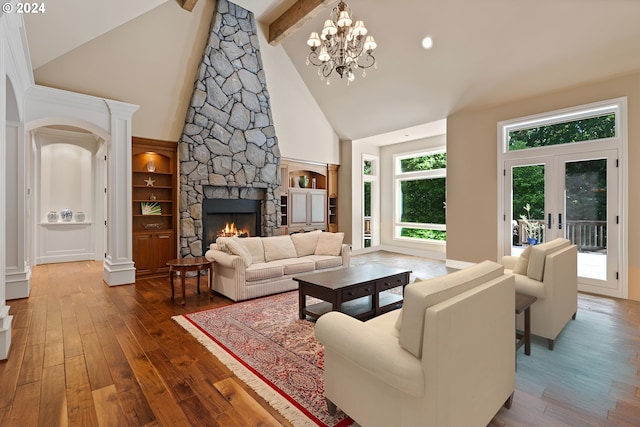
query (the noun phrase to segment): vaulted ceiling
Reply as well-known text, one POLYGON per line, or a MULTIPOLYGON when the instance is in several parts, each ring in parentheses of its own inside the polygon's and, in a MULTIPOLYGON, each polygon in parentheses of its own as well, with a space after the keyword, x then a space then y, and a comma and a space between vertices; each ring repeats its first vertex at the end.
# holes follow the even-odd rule
MULTIPOLYGON (((355 19, 362 19, 379 45, 376 51, 377 69, 368 69, 366 79, 356 72, 356 80, 350 84, 334 75, 329 86, 318 78, 316 67, 304 65, 308 49, 305 43, 310 31, 319 31, 337 1, 325 1, 282 41, 282 45, 337 134, 343 139, 359 139, 437 121, 460 109, 481 107, 595 81, 611 76, 640 70, 640 2, 633 0, 472 0, 401 0, 393 2, 349 0, 355 19), (428 35, 434 39, 434 48, 424 51, 420 41, 428 35)), ((34 69, 96 37, 168 1, 176 1, 182 4, 182 0, 96 0, 89 2, 57 0, 42 17, 24 16, 34 69)), ((238 5, 253 11, 261 25, 269 26, 293 4, 295 0, 236 0, 238 5)))

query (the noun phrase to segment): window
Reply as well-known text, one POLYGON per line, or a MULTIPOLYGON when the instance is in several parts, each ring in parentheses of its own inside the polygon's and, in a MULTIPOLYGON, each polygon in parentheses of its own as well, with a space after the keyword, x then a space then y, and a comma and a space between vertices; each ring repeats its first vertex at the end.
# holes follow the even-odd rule
POLYGON ((430 152, 396 156, 395 160, 395 172, 397 201, 396 205, 395 238, 401 238, 440 241, 446 241, 446 153, 442 150, 430 152))
POLYGON ((362 197, 363 195, 362 204, 363 219, 362 224, 362 234, 363 238, 362 242, 363 248, 368 248, 376 245, 378 240, 377 214, 378 210, 377 205, 377 178, 378 172, 377 168, 378 160, 377 156, 368 155, 364 154, 362 161, 362 197))
POLYGON ((520 122, 505 126, 507 144, 506 151, 510 152, 520 150, 591 141, 613 138, 617 137, 617 119, 615 106, 605 106, 598 108, 590 109, 520 122))

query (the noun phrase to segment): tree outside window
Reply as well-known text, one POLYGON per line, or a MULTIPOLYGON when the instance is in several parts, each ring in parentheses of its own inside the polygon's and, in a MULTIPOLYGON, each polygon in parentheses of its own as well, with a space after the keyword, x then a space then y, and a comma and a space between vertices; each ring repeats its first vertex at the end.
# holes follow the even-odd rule
POLYGON ((398 203, 399 216, 396 221, 397 237, 444 241, 446 236, 446 153, 440 153, 414 155, 409 157, 401 157, 397 163, 396 179, 399 196, 398 203))

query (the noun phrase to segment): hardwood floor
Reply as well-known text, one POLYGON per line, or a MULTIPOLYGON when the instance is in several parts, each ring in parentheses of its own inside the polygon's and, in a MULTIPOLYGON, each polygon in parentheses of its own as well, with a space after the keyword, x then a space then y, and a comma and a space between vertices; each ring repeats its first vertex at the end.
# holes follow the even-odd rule
MULTIPOLYGON (((8 361, 0 362, 0 426, 169 426, 192 425, 225 426, 290 425, 170 318, 174 315, 230 304, 229 300, 218 295, 210 299, 205 292, 196 295, 194 278, 188 279, 186 307, 180 306, 180 297, 170 301, 169 278, 140 280, 137 284, 110 288, 102 282, 102 265, 93 261, 36 266, 33 271, 31 296, 27 299, 8 301, 14 318, 12 346, 8 361)), ((500 410, 490 426, 640 426, 640 303, 580 294, 578 317, 568 325, 557 340, 554 351, 547 350, 545 341, 534 339, 531 357, 518 352, 517 388, 512 408, 500 410)), ((411 268, 415 276, 426 277, 448 273, 445 264, 419 258, 378 252, 353 257, 353 264, 376 262, 411 268)))

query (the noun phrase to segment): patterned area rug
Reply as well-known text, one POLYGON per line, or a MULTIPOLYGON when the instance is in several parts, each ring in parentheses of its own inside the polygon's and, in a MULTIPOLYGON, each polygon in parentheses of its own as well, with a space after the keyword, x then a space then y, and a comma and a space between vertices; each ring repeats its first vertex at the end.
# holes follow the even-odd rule
POLYGON ((345 426, 352 424, 352 420, 340 411, 334 416, 329 415, 324 397, 323 370, 323 347, 314 337, 314 322, 298 319, 298 292, 294 291, 213 309, 174 317, 172 318, 193 335, 213 354, 294 425, 345 426))

